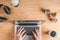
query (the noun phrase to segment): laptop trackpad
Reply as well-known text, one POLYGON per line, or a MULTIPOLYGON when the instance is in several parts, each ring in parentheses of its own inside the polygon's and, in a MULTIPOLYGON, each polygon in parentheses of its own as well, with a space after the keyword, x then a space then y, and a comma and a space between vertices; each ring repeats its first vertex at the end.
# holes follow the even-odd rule
POLYGON ((30 36, 29 35, 25 35, 27 36, 22 40, 30 40, 30 36))

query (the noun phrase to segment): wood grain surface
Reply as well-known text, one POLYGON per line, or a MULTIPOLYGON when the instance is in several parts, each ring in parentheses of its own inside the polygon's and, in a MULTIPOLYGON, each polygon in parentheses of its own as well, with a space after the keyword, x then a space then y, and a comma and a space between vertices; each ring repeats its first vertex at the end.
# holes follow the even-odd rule
MULTIPOLYGON (((9 20, 46 20, 45 23, 42 24, 42 40, 60 40, 60 4, 60 0, 20 0, 19 6, 17 7, 15 7, 10 4, 9 0, 0 0, 0 4, 3 4, 9 6, 11 9, 11 14, 7 15, 7 13, 6 15, 2 8, 0 8, 0 16, 5 17, 9 20), (45 15, 41 10, 41 8, 50 9, 52 13, 53 12, 57 12, 57 16, 56 17, 58 21, 55 23, 51 23, 53 22, 49 21, 47 15, 46 17, 46 13, 45 15), (59 34, 57 34, 59 37, 54 37, 56 38, 51 37, 47 34, 44 33, 47 31, 49 30, 51 30, 49 31, 53 30, 57 32, 59 34)), ((10 22, 5 21, 7 22, 4 22, 0 23, 0 40, 14 40, 14 24, 10 22)))

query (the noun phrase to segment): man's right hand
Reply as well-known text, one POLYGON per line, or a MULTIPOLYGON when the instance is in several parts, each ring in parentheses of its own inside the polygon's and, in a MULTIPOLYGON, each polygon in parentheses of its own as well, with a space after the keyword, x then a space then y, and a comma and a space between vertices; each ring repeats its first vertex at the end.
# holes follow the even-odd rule
POLYGON ((32 40, 40 40, 40 34, 38 30, 36 28, 34 32, 33 30, 33 35, 32 38, 31 36, 32 40))

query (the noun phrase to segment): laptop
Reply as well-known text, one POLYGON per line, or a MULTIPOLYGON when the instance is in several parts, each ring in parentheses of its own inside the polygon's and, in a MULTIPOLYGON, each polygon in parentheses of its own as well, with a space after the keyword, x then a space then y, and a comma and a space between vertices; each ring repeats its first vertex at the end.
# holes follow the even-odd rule
POLYGON ((42 21, 40 20, 21 20, 19 21, 15 21, 14 32, 14 40, 16 40, 16 35, 17 33, 16 32, 22 27, 24 27, 26 30, 26 37, 22 40, 31 40, 30 37, 32 35, 33 35, 32 31, 35 31, 33 30, 38 29, 40 33, 40 40, 42 40, 41 34, 42 35, 41 29, 41 25, 42 21))

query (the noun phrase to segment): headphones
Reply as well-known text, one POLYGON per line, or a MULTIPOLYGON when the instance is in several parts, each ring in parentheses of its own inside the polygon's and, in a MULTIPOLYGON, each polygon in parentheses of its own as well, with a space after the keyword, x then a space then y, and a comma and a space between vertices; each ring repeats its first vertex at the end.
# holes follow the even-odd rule
POLYGON ((11 11, 10 7, 6 6, 7 5, 0 4, 0 8, 4 8, 3 9, 6 14, 10 14, 11 12, 11 11))

